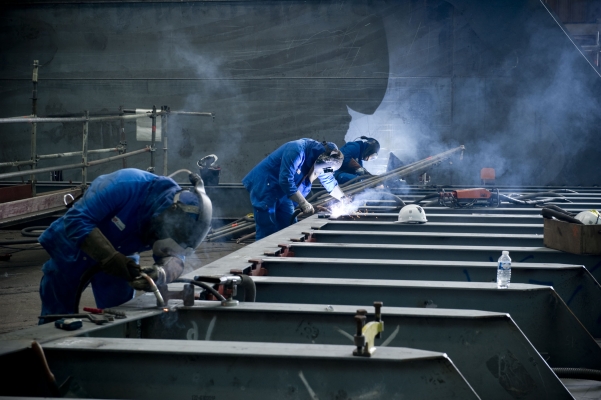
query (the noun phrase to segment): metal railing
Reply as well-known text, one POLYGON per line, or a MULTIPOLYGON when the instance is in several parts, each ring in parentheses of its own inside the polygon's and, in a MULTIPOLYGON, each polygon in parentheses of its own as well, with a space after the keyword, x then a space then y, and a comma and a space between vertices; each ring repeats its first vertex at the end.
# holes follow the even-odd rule
POLYGON ((36 175, 42 173, 81 168, 82 177, 81 184, 82 188, 87 187, 87 175, 89 167, 106 163, 121 159, 123 163, 123 168, 127 167, 126 158, 146 152, 150 152, 150 165, 146 170, 155 173, 156 130, 157 124, 157 117, 161 116, 161 121, 163 149, 163 174, 167 175, 168 171, 167 146, 167 131, 169 115, 211 116, 214 120, 215 114, 207 112, 171 111, 168 106, 162 106, 159 111, 154 105, 151 112, 137 113, 135 109, 126 109, 120 107, 117 115, 109 115, 91 116, 88 110, 83 111, 83 115, 73 114, 56 115, 45 117, 37 117, 37 110, 38 73, 39 65, 38 60, 34 60, 33 67, 33 76, 32 115, 9 118, 0 118, 0 124, 8 124, 27 123, 31 124, 31 160, 0 162, 0 167, 11 167, 30 166, 31 170, 4 173, 0 174, 0 180, 31 175, 32 196, 36 196, 36 175), (82 150, 78 151, 38 155, 37 150, 37 123, 83 123, 82 130, 82 150), (94 122, 116 121, 120 120, 120 144, 115 147, 100 149, 88 149, 89 133, 89 123, 94 122), (129 120, 136 120, 140 118, 151 118, 151 145, 134 151, 127 152, 127 143, 125 139, 125 130, 124 121, 129 120), (45 160, 81 156, 81 163, 61 165, 43 168, 37 168, 38 161, 45 160), (118 156, 112 156, 93 161, 88 161, 88 154, 100 154, 118 151, 118 156))

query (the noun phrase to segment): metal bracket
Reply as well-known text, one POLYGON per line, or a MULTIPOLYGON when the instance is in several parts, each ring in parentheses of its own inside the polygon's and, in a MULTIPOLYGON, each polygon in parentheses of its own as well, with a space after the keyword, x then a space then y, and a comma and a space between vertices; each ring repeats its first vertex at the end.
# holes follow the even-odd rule
POLYGON ((375 312, 375 321, 365 324, 367 311, 363 309, 357 310, 357 314, 354 318, 357 326, 357 331, 354 337, 354 341, 356 348, 353 352, 354 356, 370 357, 376 350, 375 343, 375 339, 380 338, 381 334, 384 330, 384 323, 381 317, 381 308, 383 304, 382 302, 374 302, 375 312))

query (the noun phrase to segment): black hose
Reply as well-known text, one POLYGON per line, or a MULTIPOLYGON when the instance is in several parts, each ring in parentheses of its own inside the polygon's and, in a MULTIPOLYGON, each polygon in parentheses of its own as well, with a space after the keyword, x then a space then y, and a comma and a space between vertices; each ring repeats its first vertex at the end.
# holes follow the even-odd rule
POLYGON ((7 246, 25 244, 35 244, 39 243, 38 239, 37 238, 35 239, 31 239, 11 240, 4 240, 0 241, 0 246, 7 246))
POLYGON ((556 205, 547 205, 543 207, 545 208, 549 208, 564 214, 570 216, 574 217, 577 213, 575 213, 569 212, 563 209, 556 205))
POLYGON ((294 224, 295 220, 299 214, 300 215, 302 212, 303 211, 299 208, 297 208, 292 215, 290 221, 290 225, 294 224))
POLYGON ((541 211, 541 215, 545 218, 550 219, 554 217, 559 220, 576 224, 583 224, 581 221, 567 214, 548 208, 543 208, 541 211))
POLYGON ((187 279, 177 279, 172 282, 177 283, 177 282, 182 283, 189 283, 202 288, 208 291, 217 298, 221 301, 227 301, 227 299, 210 285, 205 283, 205 282, 195 280, 187 279))
POLYGON ((249 276, 245 274, 240 274, 238 275, 241 279, 241 285, 244 289, 244 302, 256 302, 256 286, 253 279, 249 276))
POLYGON ((48 226, 33 226, 31 227, 27 227, 21 230, 21 235, 25 237, 39 237, 48 226), (41 230, 42 232, 33 232, 36 231, 40 231, 41 230))
POLYGON ((432 193, 416 200, 409 204, 418 204, 423 201, 431 198, 438 197, 441 195, 438 193, 432 193))
POLYGON ((593 380, 597 381, 601 381, 601 370, 590 369, 584 368, 552 368, 553 372, 560 378, 577 379, 593 380))
POLYGON ((90 284, 92 278, 97 272, 101 271, 101 264, 99 263, 89 268, 83 273, 81 277, 77 288, 75 301, 74 304, 74 312, 75 314, 79 313, 79 306, 82 293, 86 287, 90 284))

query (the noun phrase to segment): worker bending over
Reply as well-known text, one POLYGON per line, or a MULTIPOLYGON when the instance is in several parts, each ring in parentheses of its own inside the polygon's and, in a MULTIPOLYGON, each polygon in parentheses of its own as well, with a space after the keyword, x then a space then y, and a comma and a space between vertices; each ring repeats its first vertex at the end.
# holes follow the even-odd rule
POLYGON ((381 147, 377 139, 361 136, 359 140, 348 142, 340 149, 344 156, 344 160, 340 169, 335 173, 335 177, 339 184, 345 183, 359 176, 367 175, 371 175, 363 166, 363 161, 375 160, 381 147))
POLYGON ((142 270, 158 284, 166 284, 180 276, 184 268, 185 255, 200 244, 210 228, 212 209, 211 202, 205 193, 202 181, 197 175, 189 175, 197 186, 190 190, 183 190, 174 180, 136 169, 124 169, 95 179, 82 197, 64 215, 49 226, 40 237, 39 241, 52 258, 44 264, 40 290, 42 305, 42 315, 74 313, 79 297, 78 288, 82 290, 90 282, 79 282, 90 278, 97 307, 108 308, 119 305, 133 298, 135 289, 150 291, 149 282, 139 275, 142 270), (154 265, 141 267, 130 256, 153 249, 154 265))
POLYGON ((321 142, 305 138, 286 143, 273 152, 256 166, 243 178, 242 182, 250 194, 256 226, 256 239, 259 240, 290 225, 292 216, 294 212, 295 204, 299 206, 303 213, 312 214, 314 210, 311 204, 304 197, 310 192, 313 181, 318 178, 326 190, 336 199, 344 202, 348 202, 332 173, 342 166, 343 156, 334 143, 328 142, 321 142))

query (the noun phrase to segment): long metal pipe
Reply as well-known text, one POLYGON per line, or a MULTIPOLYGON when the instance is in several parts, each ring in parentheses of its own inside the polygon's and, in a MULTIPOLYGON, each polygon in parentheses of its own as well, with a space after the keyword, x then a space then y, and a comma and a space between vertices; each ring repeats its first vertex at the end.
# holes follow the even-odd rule
MULTIPOLYGON (((37 93, 38 77, 39 61, 34 59, 33 65, 32 84, 33 82, 32 103, 32 110, 31 117, 37 117, 37 93)), ((37 124, 33 123, 31 127, 31 145, 30 160, 33 162, 30 164, 32 170, 36 170, 37 150, 37 124)), ((32 194, 34 197, 36 194, 36 179, 35 174, 32 173, 30 177, 32 194)))
POLYGON ((161 126, 163 146, 163 176, 168 176, 168 120, 169 106, 162 106, 161 110, 167 112, 167 114, 161 116, 161 126))
POLYGON ((150 158, 150 167, 146 171, 154 173, 155 171, 155 153, 156 149, 155 145, 156 139, 156 122, 157 112, 156 107, 157 106, 153 105, 152 112, 150 115, 152 122, 151 127, 151 140, 150 153, 151 151, 150 158))
MULTIPOLYGON (((78 156, 82 156, 82 151, 77 151, 75 152, 59 153, 43 155, 38 155, 37 158, 39 160, 62 158, 78 156)), ((0 167, 14 167, 22 165, 30 165, 35 163, 34 161, 29 160, 25 161, 20 161, 6 162, 0 163, 0 167)), ((97 149, 92 150, 88 150, 88 154, 96 154, 103 153, 116 152, 120 151, 120 147, 113 148, 97 149)))
MULTIPOLYGON (((111 161, 128 157, 142 153, 150 151, 149 147, 142 149, 138 150, 128 153, 116 156, 107 157, 100 160, 91 161, 86 164, 82 163, 72 164, 59 166, 55 166, 44 168, 34 170, 36 174, 49 172, 57 170, 65 170, 81 168, 85 166, 92 166, 101 164, 106 163, 111 161)), ((0 179, 5 179, 29 175, 32 171, 18 171, 20 172, 15 172, 0 174, 0 179)))
MULTIPOLYGON (((61 118, 33 117, 29 117, 25 117, 7 118, 0 118, 0 124, 13 123, 52 123, 75 122, 85 122, 87 118, 83 117, 61 118)), ((114 120, 125 120, 136 119, 144 117, 148 117, 148 113, 143 114, 125 115, 122 116, 118 115, 114 116, 98 117, 91 117, 87 120, 90 122, 98 122, 114 120)), ((157 112, 157 115, 162 115, 162 112, 157 112)))
POLYGON ((15 167, 23 165, 30 165, 35 164, 35 161, 29 160, 25 161, 21 161, 7 162, 0 163, 0 167, 15 167))
MULTIPOLYGON (((359 182, 343 189, 346 195, 351 195, 357 193, 367 188, 374 187, 380 184, 386 180, 394 177, 411 174, 420 171, 449 157, 453 154, 459 151, 462 151, 466 148, 462 145, 453 149, 443 152, 431 157, 418 161, 407 166, 401 167, 390 172, 370 178, 362 182, 359 182)), ((323 199, 313 202, 313 206, 317 206, 322 205, 331 200, 331 195, 323 199)))
POLYGON ((88 150, 88 143, 89 121, 89 112, 86 110, 84 113, 86 120, 83 125, 82 144, 82 162, 84 166, 82 168, 82 183, 81 181, 82 186, 87 185, 87 172, 88 150))

